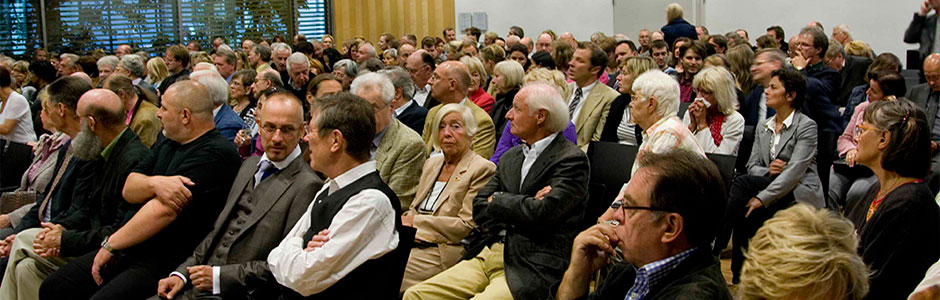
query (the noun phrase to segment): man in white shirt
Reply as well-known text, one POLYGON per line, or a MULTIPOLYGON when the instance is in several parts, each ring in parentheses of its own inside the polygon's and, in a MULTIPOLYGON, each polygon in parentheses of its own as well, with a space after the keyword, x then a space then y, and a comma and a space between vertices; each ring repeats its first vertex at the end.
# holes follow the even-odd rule
POLYGON ((430 90, 430 86, 428 83, 432 75, 435 68, 434 59, 427 51, 422 49, 416 51, 409 56, 405 65, 405 67, 411 75, 415 88, 413 99, 421 106, 427 107, 426 102, 429 96, 430 90))
POLYGON ((268 256, 268 266, 278 283, 286 287, 281 299, 393 299, 397 297, 403 273, 404 262, 401 258, 406 256, 413 238, 414 230, 405 233, 400 219, 401 211, 398 197, 381 180, 374 161, 370 160, 370 152, 376 126, 371 105, 360 97, 344 93, 317 100, 311 108, 311 118, 305 139, 309 145, 311 167, 330 178, 289 233, 268 256))

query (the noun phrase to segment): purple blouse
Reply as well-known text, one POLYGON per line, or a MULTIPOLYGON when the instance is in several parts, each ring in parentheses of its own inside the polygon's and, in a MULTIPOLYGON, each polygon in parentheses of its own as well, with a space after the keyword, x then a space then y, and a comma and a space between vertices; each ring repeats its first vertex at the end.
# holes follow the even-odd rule
MULTIPOLYGON (((497 145, 494 153, 490 160, 492 162, 497 165, 501 156, 511 148, 522 143, 521 139, 511 134, 509 121, 507 122, 497 145)), ((577 132, 573 123, 569 122, 569 126, 563 131, 563 135, 570 141, 577 144, 577 132)))

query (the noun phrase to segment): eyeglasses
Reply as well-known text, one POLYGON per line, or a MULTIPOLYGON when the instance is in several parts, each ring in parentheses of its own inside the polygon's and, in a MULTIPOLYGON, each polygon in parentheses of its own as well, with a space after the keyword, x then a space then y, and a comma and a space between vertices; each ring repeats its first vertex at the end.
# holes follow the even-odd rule
POLYGON ((658 211, 669 212, 671 211, 665 209, 652 207, 642 206, 625 206, 622 200, 617 200, 612 203, 610 207, 611 208, 615 210, 617 209, 630 210, 639 210, 658 211))
MULTIPOLYGON (((297 128, 290 126, 281 127, 277 127, 272 124, 265 124, 260 128, 269 134, 275 134, 278 130, 282 134, 292 136, 296 134, 298 130, 297 128)), ((306 129, 307 125, 300 129, 306 134, 307 130, 306 129)))
POLYGON ((871 125, 863 124, 857 124, 855 127, 854 131, 854 135, 855 137, 859 137, 864 131, 873 129, 876 130, 881 130, 876 127, 871 125))

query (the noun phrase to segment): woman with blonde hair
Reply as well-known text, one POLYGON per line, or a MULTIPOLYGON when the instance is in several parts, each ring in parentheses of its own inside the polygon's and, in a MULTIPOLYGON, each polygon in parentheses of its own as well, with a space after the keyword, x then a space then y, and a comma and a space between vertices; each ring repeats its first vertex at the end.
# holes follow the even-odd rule
POLYGON ((471 76, 471 84, 469 87, 468 97, 470 100, 488 113, 492 110, 495 100, 492 96, 484 91, 483 87, 483 83, 486 79, 486 71, 481 61, 477 58, 473 56, 464 56, 460 58, 460 62, 467 66, 471 76))
POLYGON ((154 88, 159 89, 160 86, 163 80, 167 78, 169 74, 165 61, 160 57, 156 57, 147 61, 146 68, 147 69, 149 78, 154 88))
POLYGON ((694 78, 693 85, 697 97, 689 107, 682 120, 689 126, 689 130, 695 135, 696 139, 705 152, 728 155, 736 155, 741 140, 743 136, 745 119, 736 110, 738 103, 736 91, 731 73, 724 68, 712 67, 699 72, 694 78))
POLYGON ((875 57, 873 51, 869 45, 865 42, 859 40, 855 40, 845 45, 844 49, 847 55, 850 55, 862 57, 866 57, 870 59, 874 59, 875 57))
POLYGON ((495 172, 496 166, 471 150, 470 146, 478 128, 470 109, 460 104, 453 103, 444 105, 432 120, 432 143, 443 155, 430 157, 425 162, 414 200, 402 218, 402 225, 416 228, 415 242, 408 259, 401 287, 401 292, 414 285, 434 276, 459 262, 464 250, 461 242, 476 226, 473 220, 473 200, 478 190, 486 184, 495 172))
POLYGON ((502 128, 507 124, 505 116, 512 106, 514 97, 521 87, 525 73, 524 69, 518 62, 511 60, 506 60, 496 64, 491 84, 492 95, 494 96, 495 102, 490 114, 497 132, 495 139, 499 140, 502 128))
POLYGON ((335 44, 333 36, 329 34, 325 34, 321 39, 321 43, 323 43, 325 49, 327 49, 331 48, 335 49, 335 44))
POLYGON ((641 135, 642 129, 630 120, 629 104, 631 101, 633 93, 632 87, 634 79, 644 72, 651 70, 658 69, 658 65, 653 58, 636 56, 638 57, 630 57, 621 62, 619 75, 617 76, 619 93, 622 93, 611 104, 607 119, 600 140, 610 142, 616 142, 631 145, 639 145, 642 139, 641 135))
POLYGON ((857 252, 858 243, 854 235, 854 228, 851 222, 825 209, 815 208, 809 205, 799 204, 779 212, 762 226, 751 240, 738 287, 738 299, 744 300, 759 299, 795 299, 814 300, 837 299, 857 300, 862 298, 868 293, 868 269, 857 252))
MULTIPOLYGON (((558 92, 565 99, 570 96, 571 90, 571 86, 567 84, 564 74, 557 70, 550 70, 542 68, 536 68, 531 70, 524 76, 523 80, 524 84, 545 83, 555 88, 558 92)), ((510 130, 510 124, 506 123, 499 138, 493 156, 489 159, 494 163, 498 163, 501 156, 511 148, 522 143, 521 139, 513 135, 510 130)), ((575 125, 569 120, 568 125, 562 133, 567 139, 573 143, 577 143, 577 134, 575 125)))

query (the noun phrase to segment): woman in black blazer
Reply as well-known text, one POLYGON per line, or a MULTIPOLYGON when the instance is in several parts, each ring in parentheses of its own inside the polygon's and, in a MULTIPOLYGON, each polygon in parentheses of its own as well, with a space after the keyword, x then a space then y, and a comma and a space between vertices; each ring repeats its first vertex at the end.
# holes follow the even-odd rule
POLYGON ((630 121, 628 108, 633 93, 632 88, 633 81, 641 74, 652 69, 659 69, 655 60, 649 57, 630 57, 620 63, 620 73, 617 77, 618 83, 618 90, 622 94, 614 100, 611 104, 607 119, 602 132, 600 140, 607 142, 617 142, 632 145, 639 145, 642 141, 642 128, 630 121))

